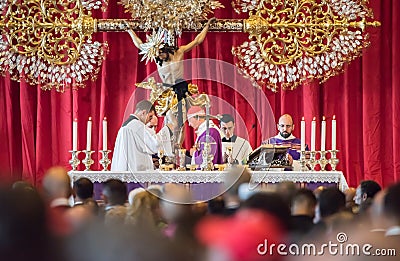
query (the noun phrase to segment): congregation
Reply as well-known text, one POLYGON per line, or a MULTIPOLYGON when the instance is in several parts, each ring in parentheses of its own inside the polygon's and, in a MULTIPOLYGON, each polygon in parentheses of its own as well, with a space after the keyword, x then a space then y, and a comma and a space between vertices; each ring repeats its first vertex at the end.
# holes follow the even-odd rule
MULTIPOLYGON (((314 191, 303 188, 294 183, 286 182, 270 187, 251 183, 250 173, 246 168, 236 167, 231 169, 225 193, 206 202, 191 203, 191 193, 186 187, 175 184, 156 185, 135 189, 128 194, 126 184, 117 179, 111 179, 103 184, 101 201, 94 201, 93 184, 89 179, 83 178, 74 181, 72 188, 67 171, 61 167, 53 167, 46 172, 42 189, 37 189, 28 183, 20 181, 0 189, 0 202, 2 210, 0 217, 1 231, 0 236, 1 256, 8 260, 120 260, 291 260, 299 258, 320 258, 356 260, 369 254, 374 256, 378 250, 386 254, 372 260, 394 260, 400 244, 400 206, 397 201, 400 196, 400 183, 382 189, 375 181, 362 181, 358 187, 343 192, 335 187, 324 188, 320 187, 314 191), (322 247, 329 242, 347 247, 346 243, 368 244, 372 246, 365 252, 342 255, 332 254, 332 249, 322 247), (346 235, 347 242, 341 239, 338 235, 346 235), (305 243, 308 251, 303 252, 305 243)), ((357 251, 353 245, 351 251, 357 251)))

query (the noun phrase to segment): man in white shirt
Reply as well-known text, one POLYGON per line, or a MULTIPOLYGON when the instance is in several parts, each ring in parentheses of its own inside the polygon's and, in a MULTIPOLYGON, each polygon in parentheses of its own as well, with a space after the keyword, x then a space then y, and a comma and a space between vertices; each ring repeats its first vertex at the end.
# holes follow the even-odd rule
POLYGON ((224 136, 222 139, 222 150, 224 154, 224 159, 227 163, 227 146, 232 148, 232 163, 236 163, 241 164, 247 162, 249 154, 252 152, 252 148, 249 142, 243 138, 239 137, 235 134, 235 122, 233 117, 229 114, 223 114, 220 120, 221 131, 223 132, 224 136))
POLYGON ((114 171, 134 171, 153 170, 152 154, 154 154, 161 150, 168 156, 173 156, 171 142, 172 134, 171 130, 174 126, 170 124, 163 127, 157 134, 146 125, 152 118, 155 114, 155 110, 153 104, 147 100, 142 100, 136 105, 135 112, 123 124, 118 133, 115 144, 111 170, 114 171))

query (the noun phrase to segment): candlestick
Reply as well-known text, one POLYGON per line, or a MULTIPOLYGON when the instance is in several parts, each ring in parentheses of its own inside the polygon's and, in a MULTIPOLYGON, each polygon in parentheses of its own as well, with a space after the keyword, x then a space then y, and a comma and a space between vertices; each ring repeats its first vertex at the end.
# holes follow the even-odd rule
POLYGON ((326 151, 321 151, 320 154, 320 158, 318 163, 320 164, 321 170, 321 171, 325 171, 325 168, 328 163, 329 163, 327 159, 326 158, 326 151))
POLYGON ((307 165, 308 160, 306 158, 306 152, 305 150, 301 150, 300 165, 301 163, 301 171, 306 171, 308 170, 307 165))
POLYGON ((316 154, 317 152, 313 150, 310 153, 310 157, 309 162, 311 170, 312 171, 316 170, 315 169, 315 167, 318 163, 316 159, 316 154))
POLYGON ((103 167, 102 171, 108 171, 108 167, 111 162, 112 161, 108 158, 108 154, 112 151, 110 150, 101 150, 100 152, 102 153, 102 157, 100 161, 99 161, 100 163, 103 167))
POLYGON ((80 164, 80 160, 78 159, 78 155, 80 152, 81 151, 71 150, 73 151, 68 151, 72 154, 72 158, 69 161, 69 162, 71 166, 73 171, 75 171, 76 170, 78 165, 80 164))
POLYGON ((305 122, 304 117, 302 117, 301 124, 301 151, 305 151, 305 122))
POLYGON ((72 151, 77 151, 77 130, 78 128, 77 123, 77 119, 75 118, 73 122, 73 144, 72 151))
POLYGON ((321 125, 321 151, 325 151, 326 137, 326 123, 325 116, 323 116, 323 119, 321 125))
POLYGON ((87 123, 87 142, 86 151, 91 151, 91 139, 92 123, 92 119, 90 116, 89 119, 87 123))
POLYGON ((89 171, 91 166, 94 162, 95 161, 91 158, 91 154, 95 151, 91 151, 85 150, 83 152, 85 153, 85 157, 82 161, 82 162, 85 166, 86 167, 85 170, 88 171, 89 171))
POLYGON ((332 149, 333 151, 336 150, 336 122, 335 115, 333 116, 332 125, 332 149))
POLYGON ((311 130, 311 151, 315 151, 315 146, 316 130, 316 118, 314 117, 312 121, 311 130))
POLYGON ((108 118, 104 117, 103 122, 103 151, 107 151, 107 119, 108 118))
POLYGON ((329 164, 331 165, 332 171, 336 171, 336 166, 338 165, 339 161, 339 160, 336 155, 339 151, 337 150, 332 150, 330 152, 331 154, 331 158, 329 160, 329 164))

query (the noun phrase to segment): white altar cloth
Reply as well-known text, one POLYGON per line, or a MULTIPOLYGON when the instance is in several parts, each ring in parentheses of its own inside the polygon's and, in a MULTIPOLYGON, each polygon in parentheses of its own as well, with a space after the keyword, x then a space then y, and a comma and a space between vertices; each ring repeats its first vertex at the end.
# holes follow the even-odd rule
MULTIPOLYGON (((220 183, 224 182, 224 177, 229 173, 225 171, 156 171, 138 171, 133 173, 126 171, 119 172, 103 171, 70 171, 69 173, 72 182, 84 176, 94 182, 102 183, 109 179, 118 179, 127 183, 220 183)), ((292 181, 298 183, 309 183, 313 182, 318 183, 336 183, 341 191, 347 190, 348 186, 346 179, 341 171, 252 171, 251 173, 253 182, 260 183, 276 183, 284 181, 292 181)))

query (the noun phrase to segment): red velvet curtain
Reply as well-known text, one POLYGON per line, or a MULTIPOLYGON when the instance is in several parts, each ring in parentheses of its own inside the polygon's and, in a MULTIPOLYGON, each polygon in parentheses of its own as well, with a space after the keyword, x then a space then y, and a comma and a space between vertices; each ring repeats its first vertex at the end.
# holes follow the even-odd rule
MULTIPOLYGON (((363 179, 373 179, 385 186, 400 179, 400 157, 398 147, 400 147, 399 117, 400 103, 400 81, 399 22, 400 2, 396 0, 372 0, 370 4, 377 20, 381 21, 382 27, 375 29, 369 29, 371 46, 364 51, 362 58, 357 59, 345 68, 345 73, 332 78, 323 84, 316 83, 304 85, 293 91, 281 91, 275 94, 267 90, 249 90, 249 95, 261 96, 262 92, 268 99, 275 119, 263 114, 270 107, 255 101, 251 106, 246 99, 247 93, 243 94, 234 91, 222 83, 197 80, 200 90, 219 98, 237 112, 236 117, 244 123, 240 126, 239 132, 242 136, 248 134, 253 147, 257 147, 265 137, 275 132, 274 121, 283 113, 293 114, 295 124, 299 126, 302 115, 306 118, 308 131, 312 117, 322 118, 325 114, 328 119, 328 130, 333 114, 337 117, 337 132, 340 163, 338 169, 343 170, 350 185, 355 186, 363 179)), ((70 168, 68 162, 72 145, 72 120, 77 117, 79 127, 78 148, 84 150, 86 142, 86 123, 89 116, 93 118, 92 150, 102 150, 101 121, 106 116, 108 120, 108 145, 112 150, 117 132, 122 122, 127 104, 136 88, 134 84, 143 80, 157 69, 154 64, 144 65, 127 33, 96 33, 93 39, 109 42, 110 51, 101 69, 99 77, 95 82, 88 82, 86 87, 77 91, 67 90, 63 93, 52 91, 42 91, 39 87, 11 81, 7 76, 0 79, 0 114, 2 118, 0 122, 0 168, 5 177, 13 180, 22 179, 28 180, 36 184, 40 183, 45 170, 52 165, 59 164, 70 168)), ((234 63, 230 47, 239 45, 248 38, 245 33, 216 33, 210 32, 203 43, 185 56, 186 59, 201 57, 234 63)), ((114 0, 110 4, 106 13, 95 13, 97 18, 130 18, 114 0)), ((221 0, 226 8, 215 12, 216 18, 239 18, 232 10, 229 0, 221 0)), ((179 44, 188 43, 195 37, 196 33, 184 33, 179 44)), ((189 148, 193 141, 193 134, 189 128, 189 132, 184 145, 189 148)), ((224 109, 220 105, 212 107, 212 113, 225 113, 224 109)), ((96 162, 91 169, 100 169, 97 152, 93 156, 96 162)), ((193 70, 217 70, 218 68, 199 68, 193 65, 193 70)), ((330 148, 330 131, 327 131, 327 148, 330 148)), ((293 134, 300 136, 298 126, 293 134)), ((146 95, 138 91, 136 98, 146 95)), ((217 72, 218 77, 223 78, 225 74, 217 72)), ((141 38, 145 38, 145 33, 138 33, 141 38)))

